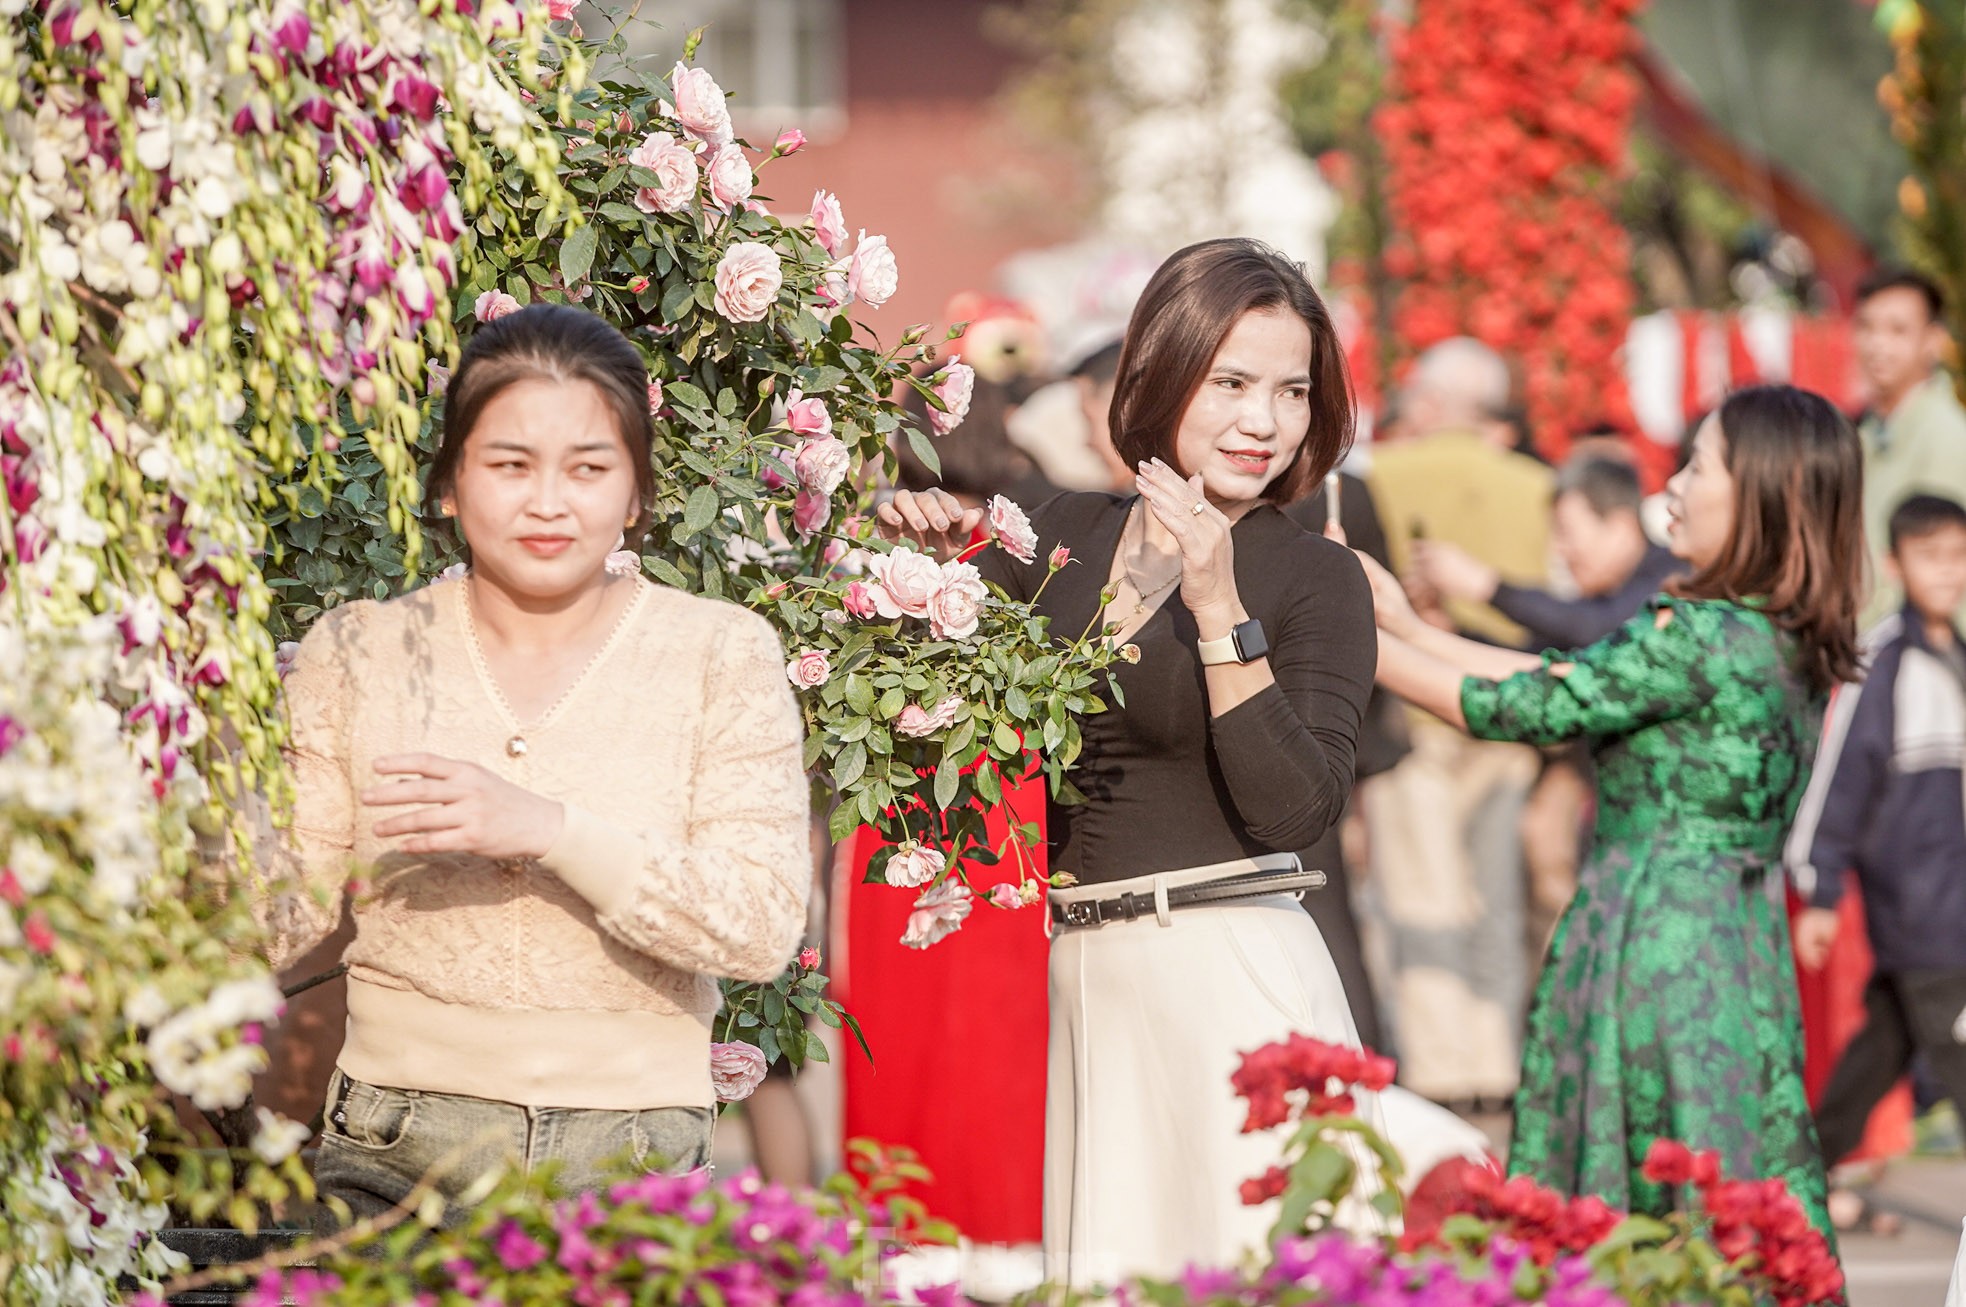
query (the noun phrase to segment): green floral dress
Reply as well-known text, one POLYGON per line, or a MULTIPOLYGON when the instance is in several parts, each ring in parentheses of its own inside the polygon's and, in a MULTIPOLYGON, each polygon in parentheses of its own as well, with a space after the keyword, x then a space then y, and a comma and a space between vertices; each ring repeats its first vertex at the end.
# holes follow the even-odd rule
POLYGON ((1783 1179, 1828 1238, 1825 1175, 1804 1089, 1799 1006, 1782 900, 1781 847, 1814 757, 1824 703, 1792 665, 1793 642, 1756 610, 1728 602, 1658 599, 1619 631, 1578 653, 1546 655, 1544 668, 1501 681, 1465 680, 1461 705, 1476 737, 1544 744, 1586 737, 1598 766, 1599 808, 1594 837, 1573 901, 1558 925, 1531 1009, 1509 1169, 1571 1195, 1594 1194, 1626 1210, 1661 1215, 1683 1199, 1642 1178, 1640 1163, 1661 1135, 1718 1153, 1725 1176, 1783 1179))

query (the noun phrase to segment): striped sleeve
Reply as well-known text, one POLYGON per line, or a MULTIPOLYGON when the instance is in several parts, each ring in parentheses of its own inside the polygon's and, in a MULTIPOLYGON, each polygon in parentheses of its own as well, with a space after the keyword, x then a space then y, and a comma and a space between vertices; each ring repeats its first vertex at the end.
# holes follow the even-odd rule
POLYGON ((1785 863, 1798 895, 1813 907, 1832 908, 1842 899, 1845 870, 1856 868, 1870 814, 1875 811, 1877 792, 1888 778, 1894 728, 1892 688, 1902 646, 1893 644, 1884 649, 1861 682, 1842 685, 1833 698, 1809 785, 1799 807, 1786 845, 1785 863))

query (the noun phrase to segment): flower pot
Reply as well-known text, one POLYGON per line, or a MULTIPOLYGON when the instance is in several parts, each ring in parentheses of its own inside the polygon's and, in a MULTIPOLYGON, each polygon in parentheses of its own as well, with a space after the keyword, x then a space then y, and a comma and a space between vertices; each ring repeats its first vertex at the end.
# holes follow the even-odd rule
MULTIPOLYGON (((161 1230, 158 1237, 168 1247, 182 1254, 190 1261, 190 1273, 202 1272, 213 1267, 250 1262, 313 1237, 311 1229, 283 1228, 264 1229, 254 1236, 229 1228, 186 1228, 174 1227, 161 1230)), ((251 1280, 236 1284, 213 1284, 174 1295, 167 1301, 174 1307, 205 1307, 209 1305, 234 1303, 251 1289, 251 1280)))

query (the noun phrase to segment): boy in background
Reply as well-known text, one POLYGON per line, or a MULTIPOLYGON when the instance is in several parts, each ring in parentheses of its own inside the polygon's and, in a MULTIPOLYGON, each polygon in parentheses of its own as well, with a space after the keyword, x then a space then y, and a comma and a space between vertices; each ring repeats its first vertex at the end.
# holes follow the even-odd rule
MULTIPOLYGON (((1952 619, 1966 596, 1966 507, 1935 495, 1913 495, 1889 518, 1886 569, 1906 594, 1905 606, 1867 636, 1868 671, 1863 682, 1839 688, 1813 775, 1786 848, 1790 873, 1807 906, 1793 925, 1797 958, 1808 969, 1820 968, 1834 940, 1845 869, 1854 870, 1861 887, 1875 968, 1865 994, 1866 1022, 1837 1062, 1815 1117, 1825 1161, 1833 1166, 1857 1146, 1871 1110, 1920 1053, 1966 1117, 1966 777, 1966 649, 1952 619)), ((1866 1207, 1854 1194, 1832 1193, 1832 1212, 1845 1227, 1863 1218, 1866 1207)))

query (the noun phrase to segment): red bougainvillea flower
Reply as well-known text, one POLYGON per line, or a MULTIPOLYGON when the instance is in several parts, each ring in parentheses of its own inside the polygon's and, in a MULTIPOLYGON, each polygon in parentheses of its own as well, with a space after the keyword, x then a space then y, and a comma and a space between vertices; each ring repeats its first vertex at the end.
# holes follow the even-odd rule
POLYGON ((1336 1045, 1296 1034, 1245 1054, 1231 1079, 1232 1087, 1249 1105, 1243 1131, 1247 1133, 1280 1125, 1293 1118, 1351 1114, 1356 1108, 1350 1089, 1382 1090, 1391 1083, 1395 1063, 1366 1049, 1336 1045))
POLYGON ((1279 1165, 1270 1168, 1260 1176, 1242 1182, 1239 1188, 1240 1197, 1243 1204, 1249 1206, 1259 1205, 1282 1194, 1288 1183, 1288 1173, 1279 1165))

